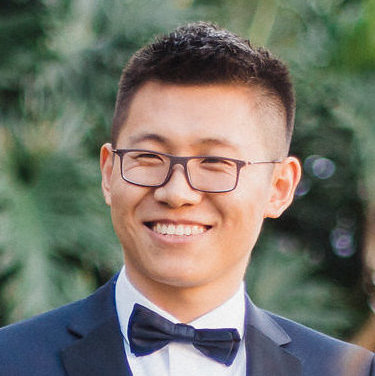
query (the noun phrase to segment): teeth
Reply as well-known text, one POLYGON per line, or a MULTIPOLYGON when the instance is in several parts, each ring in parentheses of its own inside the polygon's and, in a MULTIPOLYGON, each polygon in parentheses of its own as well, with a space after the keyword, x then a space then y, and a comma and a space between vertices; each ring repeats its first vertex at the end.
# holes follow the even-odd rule
POLYGON ((201 227, 194 225, 192 228, 192 234, 194 235, 199 234, 203 232, 203 229, 201 227))
POLYGON ((184 233, 184 227, 183 225, 179 225, 176 227, 175 234, 178 235, 183 235, 184 233))
POLYGON ((160 234, 169 235, 187 236, 200 234, 204 232, 205 230, 204 226, 194 225, 192 225, 194 226, 178 224, 180 225, 169 224, 165 224, 157 223, 153 225, 153 231, 160 234))
POLYGON ((157 233, 162 233, 162 227, 160 223, 157 223, 156 227, 154 231, 159 232, 157 233))
POLYGON ((167 234, 171 235, 175 233, 175 226, 170 224, 169 226, 168 224, 167 233, 167 234))

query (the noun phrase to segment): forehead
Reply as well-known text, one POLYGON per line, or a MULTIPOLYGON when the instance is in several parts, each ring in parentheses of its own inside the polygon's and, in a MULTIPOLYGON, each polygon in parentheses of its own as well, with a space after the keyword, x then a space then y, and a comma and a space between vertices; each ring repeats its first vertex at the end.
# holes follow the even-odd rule
POLYGON ((246 155, 245 151, 265 155, 269 146, 265 141, 268 129, 274 128, 275 133, 282 123, 282 119, 270 109, 264 110, 267 106, 259 105, 265 99, 259 88, 225 84, 205 85, 175 85, 156 82, 147 82, 136 93, 130 105, 128 115, 119 137, 118 147, 140 147, 163 146, 170 152, 207 152, 213 150, 233 152, 246 155))

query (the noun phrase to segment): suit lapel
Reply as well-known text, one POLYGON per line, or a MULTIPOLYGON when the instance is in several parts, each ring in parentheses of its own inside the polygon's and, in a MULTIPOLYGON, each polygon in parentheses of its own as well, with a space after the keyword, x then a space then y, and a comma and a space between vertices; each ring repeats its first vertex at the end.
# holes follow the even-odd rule
POLYGON ((131 372, 125 356, 122 337, 120 333, 117 317, 118 316, 114 315, 92 331, 87 335, 78 340, 71 346, 63 350, 62 357, 68 376, 132 376, 131 372))
POLYGON ((81 302, 77 309, 77 313, 71 321, 67 329, 75 339, 73 344, 63 349, 61 353, 61 358, 68 376, 132 376, 129 365, 126 358, 123 344, 123 340, 120 329, 114 302, 114 290, 116 278, 114 278, 90 297, 81 302))
POLYGON ((246 356, 246 376, 262 376, 266 375, 279 376, 301 376, 301 367, 300 360, 286 350, 283 346, 292 341, 286 333, 268 314, 254 306, 247 296, 246 301, 245 332, 246 356))

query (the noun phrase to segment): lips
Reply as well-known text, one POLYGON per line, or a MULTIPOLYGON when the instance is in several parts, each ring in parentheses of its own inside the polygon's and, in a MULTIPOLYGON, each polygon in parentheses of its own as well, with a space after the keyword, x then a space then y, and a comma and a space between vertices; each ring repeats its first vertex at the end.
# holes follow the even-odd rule
POLYGON ((160 221, 155 221, 153 222, 145 222, 145 225, 151 229, 154 232, 158 234, 164 235, 187 236, 197 235, 201 234, 205 232, 211 228, 211 226, 204 225, 200 224, 180 223, 160 221))

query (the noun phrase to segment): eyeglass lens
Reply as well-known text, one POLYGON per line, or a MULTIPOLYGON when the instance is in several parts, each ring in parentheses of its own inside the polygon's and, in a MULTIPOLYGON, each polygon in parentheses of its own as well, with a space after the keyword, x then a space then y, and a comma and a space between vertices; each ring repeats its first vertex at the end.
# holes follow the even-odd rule
MULTIPOLYGON (((233 189, 236 183, 237 177, 237 166, 235 162, 224 158, 210 157, 204 157, 202 158, 192 158, 187 163, 187 172, 190 183, 193 188, 204 191, 219 192, 233 189)), ((163 184, 168 175, 171 161, 169 157, 161 154, 139 151, 131 151, 123 154, 122 165, 122 174, 124 179, 132 183, 147 186, 158 186, 163 184)))

